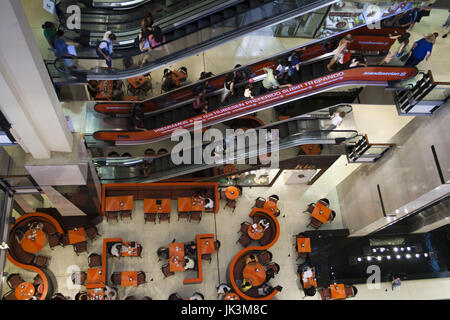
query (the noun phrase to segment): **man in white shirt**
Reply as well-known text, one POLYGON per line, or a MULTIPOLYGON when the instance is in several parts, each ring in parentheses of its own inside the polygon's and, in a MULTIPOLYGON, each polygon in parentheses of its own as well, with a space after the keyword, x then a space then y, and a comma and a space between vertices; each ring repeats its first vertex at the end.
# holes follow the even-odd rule
POLYGON ((184 257, 185 261, 185 270, 192 269, 194 269, 195 265, 195 261, 189 257, 187 256, 184 257))
POLYGON ((212 209, 214 205, 214 202, 211 200, 213 199, 207 198, 205 200, 205 206, 203 206, 207 209, 212 209))
POLYGON ((100 58, 104 58, 106 61, 109 70, 112 66, 113 47, 113 43, 116 39, 116 38, 115 34, 114 34, 109 31, 107 31, 104 36, 104 37, 101 41, 97 49, 97 54, 100 58))
POLYGON ((345 118, 346 113, 342 111, 342 112, 337 113, 336 111, 331 118, 331 125, 325 130, 334 130, 336 127, 341 125, 343 121, 344 116, 345 118))

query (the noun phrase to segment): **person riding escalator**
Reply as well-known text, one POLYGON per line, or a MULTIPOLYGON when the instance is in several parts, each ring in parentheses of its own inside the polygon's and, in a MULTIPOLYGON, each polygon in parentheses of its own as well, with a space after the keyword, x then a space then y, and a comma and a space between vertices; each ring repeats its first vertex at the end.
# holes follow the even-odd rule
POLYGON ((188 74, 186 67, 181 67, 177 70, 175 70, 165 69, 163 73, 164 73, 163 77, 162 90, 167 92, 173 89, 181 86, 181 84, 187 80, 188 74))
POLYGON ((134 130, 146 131, 146 129, 144 126, 144 113, 143 111, 144 105, 141 103, 137 104, 136 103, 133 107, 132 116, 131 121, 132 119, 132 123, 134 130))

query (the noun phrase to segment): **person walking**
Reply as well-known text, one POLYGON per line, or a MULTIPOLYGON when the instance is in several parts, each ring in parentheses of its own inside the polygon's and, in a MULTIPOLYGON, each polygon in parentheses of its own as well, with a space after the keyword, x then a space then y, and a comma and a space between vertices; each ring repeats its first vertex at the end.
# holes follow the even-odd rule
POLYGON ((44 36, 46 39, 52 50, 53 49, 54 51, 55 47, 55 42, 56 38, 57 30, 55 26, 52 22, 48 21, 46 21, 42 26, 44 36))
POLYGON ((353 42, 353 37, 351 34, 347 34, 344 38, 341 39, 338 46, 333 52, 334 55, 330 62, 327 66, 328 71, 332 71, 331 67, 337 62, 340 62, 342 65, 344 56, 348 51, 347 47, 349 43, 353 42))
POLYGON ((64 58, 64 61, 67 67, 71 70, 77 69, 76 68, 73 64, 72 58, 73 59, 77 59, 76 55, 70 54, 69 51, 68 46, 66 43, 64 36, 64 31, 60 30, 58 30, 56 34, 56 37, 54 45, 55 51, 58 57, 60 57, 64 58))
POLYGON ((419 41, 415 42, 411 50, 411 54, 408 60, 406 61, 405 66, 412 67, 417 65, 424 60, 428 61, 431 55, 433 46, 439 34, 435 33, 433 34, 427 35, 419 41))
POLYGON ((406 34, 395 36, 390 36, 390 39, 395 39, 395 41, 391 46, 388 53, 385 57, 380 63, 380 65, 386 64, 390 63, 395 56, 400 56, 404 53, 405 49, 409 42, 410 34, 411 33, 404 33, 406 34))
POLYGON ((113 46, 113 41, 117 40, 116 39, 116 36, 111 31, 107 31, 104 36, 97 48, 97 54, 100 58, 104 58, 108 67, 108 70, 111 70, 112 66, 113 46))

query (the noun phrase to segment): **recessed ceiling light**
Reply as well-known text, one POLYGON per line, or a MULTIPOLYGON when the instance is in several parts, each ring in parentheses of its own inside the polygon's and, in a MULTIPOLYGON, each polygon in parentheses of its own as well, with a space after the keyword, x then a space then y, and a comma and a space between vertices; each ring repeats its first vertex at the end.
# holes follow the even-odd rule
POLYGON ((360 263, 362 260, 359 256, 357 259, 360 263))
POLYGON ((396 252, 399 250, 397 249, 399 248, 395 247, 392 249, 396 252))
POLYGON ((381 261, 382 259, 380 255, 379 257, 378 255, 377 260, 381 261))
POLYGON ((406 258, 409 258, 407 259, 411 258, 411 255, 410 254, 406 254, 406 258))
POLYGON ((367 257, 367 260, 370 261, 373 259, 371 257, 367 257))
POLYGON ((387 258, 389 261, 391 258, 391 256, 388 255, 387 258))
POLYGON ((402 257, 399 255, 396 256, 398 260, 399 259, 402 257))

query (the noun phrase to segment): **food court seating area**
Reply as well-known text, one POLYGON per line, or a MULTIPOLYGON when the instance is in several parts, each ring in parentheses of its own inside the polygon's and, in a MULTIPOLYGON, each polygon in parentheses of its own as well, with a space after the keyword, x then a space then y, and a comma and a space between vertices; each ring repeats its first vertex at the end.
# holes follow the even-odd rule
POLYGON ((105 213, 105 201, 106 197, 127 196, 132 196, 133 200, 156 199, 167 199, 176 200, 183 197, 191 197, 199 193, 213 200, 215 205, 210 209, 205 209, 206 212, 218 212, 220 206, 219 202, 218 183, 211 183, 205 182, 203 183, 154 183, 148 184, 144 183, 138 184, 106 184, 102 185, 102 208, 105 213))

